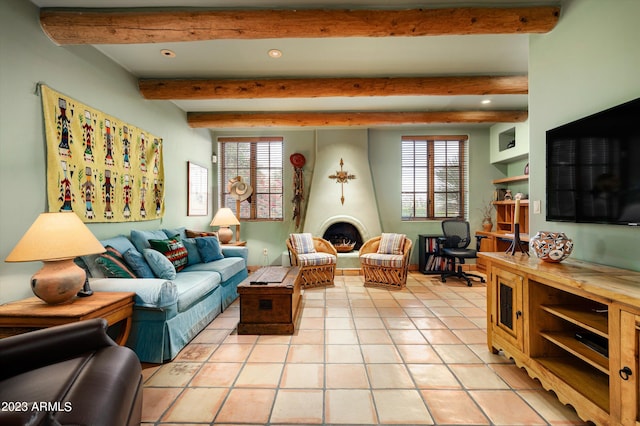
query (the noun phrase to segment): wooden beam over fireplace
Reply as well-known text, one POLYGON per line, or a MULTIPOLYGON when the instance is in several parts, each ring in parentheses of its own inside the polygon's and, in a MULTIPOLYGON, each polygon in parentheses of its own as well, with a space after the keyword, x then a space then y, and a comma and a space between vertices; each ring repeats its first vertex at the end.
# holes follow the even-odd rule
POLYGON ((189 125, 193 128, 243 128, 266 127, 312 127, 335 126, 377 126, 416 125, 452 123, 484 123, 507 122, 524 122, 528 116, 528 111, 453 111, 443 112, 436 112, 267 112, 263 113, 249 112, 194 112, 188 113, 187 118, 189 125))
POLYGON ((502 8, 458 8, 391 10, 197 10, 180 9, 172 10, 150 8, 132 9, 70 9, 43 8, 40 13, 40 24, 46 34, 58 45, 159 43, 230 39, 326 38, 333 37, 405 37, 455 35, 545 33, 551 31, 559 20, 560 8, 553 6, 502 8))
POLYGON ((505 94, 509 95, 528 94, 528 76, 516 76, 468 76, 434 77, 378 78, 319 78, 297 79, 140 79, 138 83, 141 94, 147 99, 158 100, 253 99, 274 98, 360 97, 369 96, 436 96, 505 94))

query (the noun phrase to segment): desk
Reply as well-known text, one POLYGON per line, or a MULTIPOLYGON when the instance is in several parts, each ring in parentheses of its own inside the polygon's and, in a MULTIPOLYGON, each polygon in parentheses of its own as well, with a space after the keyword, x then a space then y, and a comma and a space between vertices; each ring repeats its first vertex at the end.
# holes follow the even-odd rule
POLYGON ((123 321, 123 323, 115 340, 120 346, 125 344, 130 332, 135 293, 127 292, 94 292, 92 296, 82 298, 77 297, 70 302, 56 305, 50 305, 35 297, 25 299, 0 305, 0 338, 20 334, 38 329, 96 318, 104 318, 110 326, 123 321))

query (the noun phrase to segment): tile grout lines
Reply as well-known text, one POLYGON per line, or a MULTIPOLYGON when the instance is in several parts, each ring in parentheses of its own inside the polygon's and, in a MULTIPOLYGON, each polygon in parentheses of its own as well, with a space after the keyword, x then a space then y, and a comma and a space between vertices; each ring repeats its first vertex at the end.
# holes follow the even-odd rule
MULTIPOLYGON (((230 343, 230 337, 238 335, 236 329, 226 329, 225 336, 218 339, 206 357, 195 360, 180 357, 172 363, 200 364, 179 392, 155 420, 144 424, 168 424, 165 418, 188 389, 226 387, 226 393, 212 415, 211 422, 198 424, 218 424, 220 415, 234 390, 256 389, 273 391, 273 399, 269 402, 266 425, 272 423, 280 394, 299 391, 316 391, 321 393, 321 405, 320 424, 327 424, 334 419, 328 405, 335 392, 360 390, 369 394, 375 424, 392 421, 385 415, 382 397, 390 392, 415 391, 429 417, 427 424, 437 424, 438 414, 426 394, 442 388, 436 385, 428 386, 420 382, 414 370, 418 366, 441 366, 457 384, 450 390, 464 393, 484 420, 477 424, 491 425, 498 424, 475 396, 473 392, 508 391, 514 395, 547 425, 551 424, 520 391, 536 391, 534 387, 520 388, 513 386, 494 365, 510 365, 510 360, 494 360, 490 362, 480 356, 480 344, 460 330, 486 331, 486 319, 482 319, 474 309, 485 310, 484 300, 485 285, 472 289, 436 283, 434 279, 410 276, 406 292, 362 287, 362 280, 344 276, 336 277, 336 287, 306 290, 302 301, 303 305, 294 336, 270 337, 266 335, 235 339, 235 343, 230 343), (195 380, 218 351, 231 344, 245 345, 251 342, 230 384, 225 385, 194 385, 195 380), (361 365, 366 379, 366 387, 344 385, 332 388, 330 366, 335 365, 361 365), (253 363, 264 364, 277 364, 281 366, 277 379, 269 384, 256 385, 240 382, 244 368, 253 363), (456 366, 465 367, 469 365, 485 366, 502 383, 499 388, 482 387, 477 388, 465 383, 464 370, 457 371, 456 366), (323 372, 319 383, 306 387, 299 383, 294 386, 287 386, 288 376, 297 364, 319 364, 323 372), (342 362, 330 358, 330 351, 348 343, 335 337, 342 334, 354 336, 353 345, 358 347, 359 361, 342 362), (420 318, 432 318, 442 324, 442 330, 447 331, 458 343, 447 342, 433 343, 427 331, 433 330, 420 322, 420 318), (397 364, 410 384, 380 383, 380 372, 399 371, 386 367, 397 364), (441 350, 450 345, 462 346, 472 358, 472 362, 444 358, 441 350), (257 349, 265 352, 270 344, 287 347, 276 361, 259 361, 257 349), (293 351, 305 345, 322 347, 322 355, 307 362, 293 351), (409 351, 412 345, 433 351, 433 360, 411 360, 409 351), (312 330, 322 335, 321 343, 305 335, 301 340, 296 336, 312 330), (321 313, 323 327, 318 330, 310 319, 321 313), (416 331, 415 336, 402 340, 406 330, 416 331), (378 353, 386 345, 393 357, 378 353), (350 333, 331 333, 331 330, 350 330, 350 333), (367 323, 366 318, 377 318, 377 322, 367 323), (368 305, 371 312, 359 310, 368 305), (379 336, 385 336, 384 343, 380 343, 379 336), (456 321, 455 318, 462 318, 469 322, 456 321), (252 354, 257 358, 251 362, 252 354)), ((238 321, 239 309, 236 303, 216 319, 238 321)), ((146 384, 162 370, 161 365, 144 380, 146 384)), ((205 330, 223 330, 213 328, 215 320, 205 330)), ((170 424, 188 424, 174 421, 170 424)), ((393 423, 398 424, 401 415, 393 423)), ((289 422, 283 424, 303 424, 289 422)))

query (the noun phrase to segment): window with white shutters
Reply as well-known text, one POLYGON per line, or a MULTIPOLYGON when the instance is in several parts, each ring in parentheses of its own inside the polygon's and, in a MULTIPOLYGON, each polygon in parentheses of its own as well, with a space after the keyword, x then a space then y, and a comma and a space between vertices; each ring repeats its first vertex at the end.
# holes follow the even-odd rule
POLYGON ((228 207, 237 214, 236 209, 237 205, 236 200, 230 195, 227 183, 231 180, 239 176, 247 183, 253 187, 253 193, 249 199, 240 203, 240 218, 246 220, 283 220, 283 137, 226 137, 218 139, 220 159, 218 180, 219 184, 219 207, 228 207))
POLYGON ((468 162, 466 157, 468 136, 440 136, 408 136, 402 137, 401 146, 401 184, 402 220, 411 220, 440 219, 449 218, 464 218, 466 211, 468 162))

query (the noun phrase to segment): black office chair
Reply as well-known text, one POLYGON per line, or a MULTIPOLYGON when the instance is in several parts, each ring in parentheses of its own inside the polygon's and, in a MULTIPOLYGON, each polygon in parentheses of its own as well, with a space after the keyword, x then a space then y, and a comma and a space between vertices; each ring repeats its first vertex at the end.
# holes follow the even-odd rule
POLYGON ((480 278, 480 282, 486 282, 482 276, 470 273, 465 273, 462 269, 462 264, 464 264, 466 259, 477 258, 477 250, 467 248, 471 241, 470 229, 468 221, 458 220, 444 220, 442 223, 442 229, 444 237, 440 238, 441 244, 440 249, 441 255, 449 260, 451 270, 441 274, 441 281, 445 283, 447 277, 454 276, 466 280, 468 286, 472 285, 470 277, 480 278), (456 266, 456 259, 458 263, 456 266))

